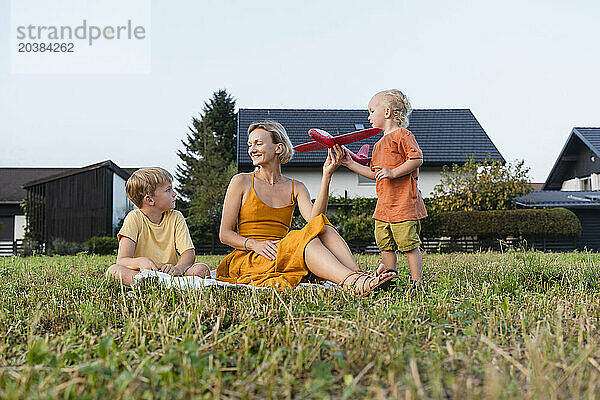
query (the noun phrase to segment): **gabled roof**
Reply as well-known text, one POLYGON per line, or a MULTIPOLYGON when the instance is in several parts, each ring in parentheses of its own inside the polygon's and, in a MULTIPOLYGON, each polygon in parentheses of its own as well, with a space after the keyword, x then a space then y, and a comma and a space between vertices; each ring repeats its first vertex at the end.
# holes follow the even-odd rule
POLYGON ((528 207, 555 207, 578 208, 600 208, 600 191, 569 191, 547 190, 542 190, 529 193, 525 195, 521 196, 516 199, 516 203, 521 206, 528 207))
POLYGON ((574 129, 582 139, 590 148, 594 153, 600 157, 600 128, 596 127, 578 127, 574 129))
POLYGON ((23 167, 19 168, 0 168, 0 204, 18 204, 27 196, 27 191, 21 187, 26 183, 35 179, 39 179, 63 173, 72 170, 72 168, 40 168, 23 167))
POLYGON ((575 127, 572 130, 556 161, 549 174, 543 187, 544 190, 553 183, 558 183, 553 181, 557 179, 562 182, 560 175, 562 175, 564 169, 568 169, 570 167, 563 164, 572 160, 567 160, 569 153, 573 151, 579 141, 588 148, 595 155, 600 166, 600 128, 588 127, 575 127))
POLYGON ((71 169, 62 173, 56 174, 45 178, 32 181, 26 183, 22 187, 26 189, 33 186, 49 182, 70 176, 100 168, 107 167, 115 173, 120 176, 124 179, 128 179, 131 174, 119 167, 114 163, 110 159, 102 162, 84 167, 75 169, 71 169))
MULTIPOLYGON (((469 109, 417 109, 412 112, 408 129, 414 134, 424 154, 424 166, 430 166, 466 162, 472 155, 476 161, 492 160, 505 161, 500 153, 469 109)), ((247 153, 247 129, 252 122, 268 119, 276 120, 285 127, 294 146, 311 140, 307 133, 309 128, 322 128, 334 136, 370 127, 367 110, 298 109, 242 109, 238 112, 238 168, 252 166, 251 161, 247 153)), ((296 153, 291 161, 285 165, 310 166, 322 165, 326 157, 326 149, 303 153, 296 153)), ((370 143, 370 153, 375 143, 380 139, 381 134, 347 146, 355 153, 363 144, 370 143)))

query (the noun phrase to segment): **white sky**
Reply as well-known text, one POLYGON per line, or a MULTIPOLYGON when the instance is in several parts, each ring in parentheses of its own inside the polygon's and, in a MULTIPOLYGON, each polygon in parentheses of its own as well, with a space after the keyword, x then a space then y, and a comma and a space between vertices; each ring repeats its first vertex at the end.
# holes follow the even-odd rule
POLYGON ((600 1, 422 1, 359 1, 152 1, 151 74, 11 74, 9 36, 10 0, 0 0, 0 166, 76 167, 110 159, 123 167, 159 165, 173 171, 179 160, 176 155, 191 119, 216 89, 225 88, 236 97, 239 107, 332 108, 364 108, 373 93, 386 88, 399 88, 409 95, 414 108, 470 108, 506 160, 525 159, 534 181, 544 181, 573 126, 600 126, 600 1))

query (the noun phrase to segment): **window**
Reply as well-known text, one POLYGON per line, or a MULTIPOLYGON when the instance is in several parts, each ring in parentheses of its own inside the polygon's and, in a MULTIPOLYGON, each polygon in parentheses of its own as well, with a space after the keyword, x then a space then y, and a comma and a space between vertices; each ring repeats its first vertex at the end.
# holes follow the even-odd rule
POLYGON ((113 174, 113 199, 112 224, 113 236, 116 236, 123 223, 123 221, 128 212, 133 209, 133 205, 127 197, 125 187, 125 180, 116 174, 113 174))
POLYGON ((588 178, 581 178, 580 181, 580 187, 582 191, 588 191, 592 190, 591 187, 591 177, 586 177, 588 178))
POLYGON ((358 178, 358 184, 361 185, 375 185, 376 183, 376 181, 365 177, 359 174, 357 174, 358 178))

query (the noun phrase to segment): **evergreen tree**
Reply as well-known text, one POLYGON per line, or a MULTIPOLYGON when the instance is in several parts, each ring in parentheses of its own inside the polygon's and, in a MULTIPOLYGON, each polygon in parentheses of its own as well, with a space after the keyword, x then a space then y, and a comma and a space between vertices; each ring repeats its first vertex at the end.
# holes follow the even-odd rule
POLYGON ((214 156, 222 160, 223 164, 219 170, 223 169, 232 162, 236 162, 237 148, 237 120, 235 112, 235 99, 223 89, 214 93, 212 98, 205 103, 200 118, 192 117, 192 124, 188 127, 189 131, 185 140, 181 140, 185 150, 176 152, 183 163, 177 166, 176 177, 179 182, 178 191, 182 197, 183 210, 187 211, 189 203, 197 189, 203 185, 201 174, 201 165, 207 154, 212 152, 214 156))
POLYGON ((197 243, 214 240, 218 241, 217 237, 224 195, 229 181, 237 171, 236 161, 237 149, 237 126, 234 98, 224 90, 218 90, 209 101, 205 102, 200 118, 192 117, 192 122, 185 140, 181 140, 185 150, 177 153, 182 162, 177 168, 176 177, 179 182, 178 191, 181 195, 180 208, 188 220, 188 224, 193 240, 197 243))

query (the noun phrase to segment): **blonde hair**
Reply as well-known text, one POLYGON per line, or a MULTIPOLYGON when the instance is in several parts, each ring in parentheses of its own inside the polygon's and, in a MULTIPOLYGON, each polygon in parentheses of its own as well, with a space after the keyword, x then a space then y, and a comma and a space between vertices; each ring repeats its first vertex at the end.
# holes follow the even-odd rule
POLYGON ((165 169, 158 167, 138 169, 129 177, 126 183, 126 192, 129 199, 139 208, 142 206, 144 197, 147 195, 154 195, 157 187, 166 183, 171 183, 173 179, 172 175, 165 169))
POLYGON ((270 133, 270 135, 274 144, 282 144, 284 148, 283 152, 279 156, 281 164, 284 164, 290 161, 294 153, 293 147, 285 129, 280 123, 272 120, 263 120, 265 121, 253 122, 248 129, 248 137, 251 132, 257 129, 262 129, 270 133))
POLYGON ((391 109, 394 121, 404 127, 409 126, 409 117, 412 112, 412 107, 410 104, 408 97, 399 90, 395 89, 390 89, 379 92, 374 96, 381 96, 384 102, 385 106, 391 109))

